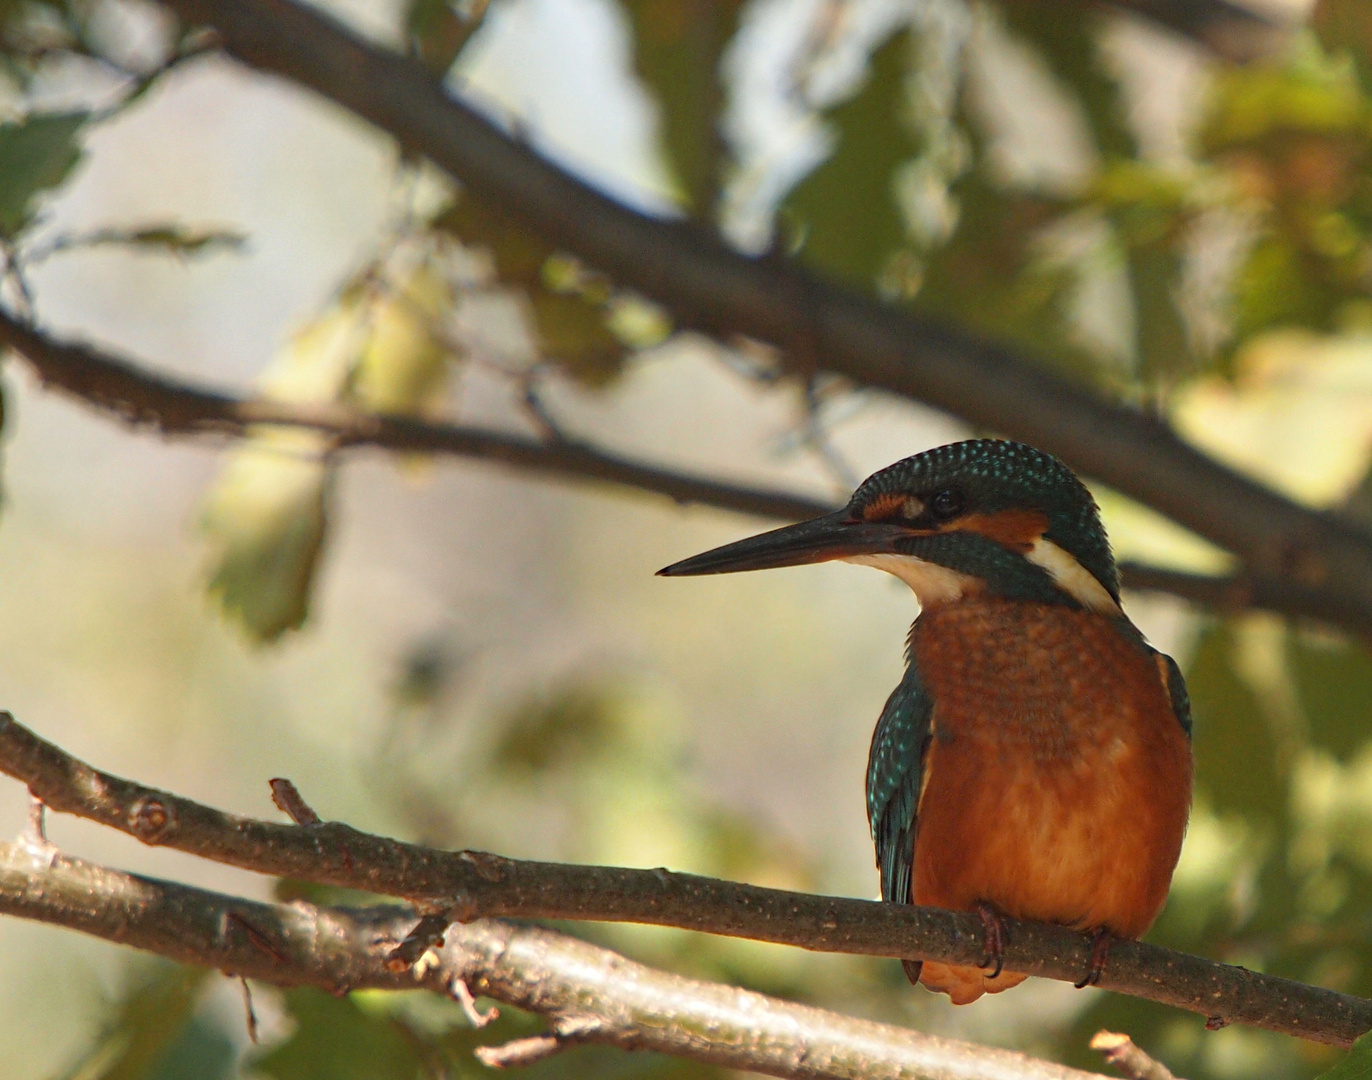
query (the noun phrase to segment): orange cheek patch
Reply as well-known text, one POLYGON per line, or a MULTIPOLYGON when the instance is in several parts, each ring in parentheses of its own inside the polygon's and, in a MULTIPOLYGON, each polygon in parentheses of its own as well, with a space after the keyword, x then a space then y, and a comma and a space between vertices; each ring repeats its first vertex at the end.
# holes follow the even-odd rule
POLYGON ((986 536, 1005 547, 1020 554, 1027 554, 1047 530, 1049 523, 1047 516, 1039 511, 1018 509, 991 514, 972 513, 949 523, 942 531, 967 531, 986 536))
POLYGON ((902 514, 908 496, 896 493, 880 494, 868 504, 862 508, 861 515, 864 521, 873 521, 884 520, 898 514, 902 514))

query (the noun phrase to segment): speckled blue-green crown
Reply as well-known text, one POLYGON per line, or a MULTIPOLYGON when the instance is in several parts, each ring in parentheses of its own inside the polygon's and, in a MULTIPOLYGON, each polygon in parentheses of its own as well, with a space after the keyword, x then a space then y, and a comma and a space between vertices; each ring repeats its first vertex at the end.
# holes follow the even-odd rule
POLYGON ((850 505, 859 508, 881 494, 900 493, 928 496, 945 489, 957 488, 967 497, 969 511, 990 513, 1017 508, 1039 509, 1050 518, 1046 538, 1070 553, 1118 600, 1119 594, 1118 574, 1096 502, 1087 488, 1066 465, 1047 453, 1014 441, 978 439, 941 446, 898 462, 870 476, 854 493, 850 505))

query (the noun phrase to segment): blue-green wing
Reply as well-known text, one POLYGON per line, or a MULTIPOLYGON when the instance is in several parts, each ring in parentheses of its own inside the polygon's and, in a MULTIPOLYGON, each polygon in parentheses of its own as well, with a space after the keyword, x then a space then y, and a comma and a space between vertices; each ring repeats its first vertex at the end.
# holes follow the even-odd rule
POLYGON ((1159 661, 1174 713, 1189 739, 1192 735, 1192 717, 1188 693, 1182 673, 1176 662, 1168 655, 1155 651, 1155 655, 1159 661))
POLYGON ((868 816, 880 871, 883 900, 910 904, 914 841, 924 759, 932 729, 933 702, 911 662, 902 681, 888 699, 875 730, 870 751, 867 781, 868 816))

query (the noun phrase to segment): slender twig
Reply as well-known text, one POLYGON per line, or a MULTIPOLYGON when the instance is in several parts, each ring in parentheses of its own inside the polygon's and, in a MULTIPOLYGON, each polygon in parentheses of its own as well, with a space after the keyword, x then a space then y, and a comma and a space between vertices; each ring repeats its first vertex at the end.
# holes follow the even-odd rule
POLYGON ((742 335, 778 345, 792 374, 826 370, 862 385, 917 399, 1054 453, 1080 472, 1139 500, 1239 556, 1251 572, 1341 594, 1372 613, 1372 534, 1343 518, 1302 506, 1207 457, 1154 417, 1107 401, 1012 348, 823 282, 782 258, 747 258, 695 223, 655 219, 633 211, 555 166, 450 94, 420 63, 367 42, 316 8, 288 0, 165 0, 182 18, 215 27, 227 52, 248 65, 308 87, 389 133, 406 149, 425 156, 481 197, 496 202, 551 243, 670 309, 677 324, 726 338, 742 335))
MULTIPOLYGON (((250 399, 171 378, 83 344, 57 340, 0 310, 0 344, 9 346, 30 365, 45 386, 63 391, 130 424, 150 426, 168 435, 205 433, 239 436, 254 424, 275 424, 309 428, 336 434, 340 445, 453 455, 485 460, 558 478, 599 481, 663 495, 681 504, 694 503, 763 517, 796 520, 833 511, 835 504, 782 491, 731 484, 627 459, 567 438, 543 441, 507 432, 369 413, 339 405, 306 405, 250 399)), ((1363 636, 1372 636, 1372 607, 1336 590, 1313 588, 1291 579, 1256 575, 1226 576, 1199 575, 1130 563, 1121 568, 1128 588, 1166 592, 1227 612, 1256 608, 1325 622, 1363 636)))
MULTIPOLYGON (((445 852, 363 833, 335 821, 300 827, 239 817, 93 769, 0 712, 0 771, 22 781, 52 809, 89 818, 142 840, 255 871, 444 905, 449 917, 461 921, 490 916, 632 922, 669 926, 792 945, 812 950, 979 965, 986 951, 982 923, 975 914, 781 891, 672 872, 520 861, 474 851, 445 852)), ((1345 1047, 1372 1026, 1372 1002, 1137 942, 1116 941, 1098 986, 1194 1011, 1226 1023, 1246 1024, 1345 1047)), ((1076 983, 1092 964, 1092 938, 1059 926, 1006 920, 1005 969, 1076 983)))
POLYGON ((0 341, 26 360, 45 386, 64 391, 131 424, 151 427, 170 435, 206 433, 240 436, 252 425, 272 424, 311 428, 336 435, 339 446, 373 446, 398 451, 456 455, 486 460, 542 474, 605 482, 662 494, 679 503, 695 503, 757 515, 792 520, 830 512, 832 504, 800 495, 736 485, 629 460, 570 439, 547 442, 507 432, 370 413, 343 405, 296 403, 248 399, 147 371, 129 362, 83 344, 58 341, 0 310, 0 341))
POLYGON ((268 782, 273 802, 282 812, 287 814, 295 824, 304 826, 320 824, 321 820, 318 815, 305 801, 292 781, 285 778, 272 778, 268 782))
POLYGON ((1099 1051, 1107 1062, 1128 1080, 1177 1080, 1172 1072, 1133 1043, 1128 1035, 1101 1030, 1091 1039, 1090 1048, 1099 1051))
POLYGON ((61 854, 48 864, 19 844, 0 843, 0 912, 63 926, 180 961, 278 985, 317 987, 335 993, 364 988, 399 989, 427 988, 440 994, 459 981, 484 996, 546 1017, 554 1050, 569 1042, 596 1043, 683 1056, 729 1068, 806 1080, 1090 1080, 1093 1075, 1022 1055, 857 1019, 724 986, 654 971, 609 951, 551 931, 486 920, 451 928, 444 945, 425 966, 396 972, 385 963, 386 954, 414 926, 415 916, 402 907, 328 908, 297 901, 288 905, 266 904, 116 871, 61 854), (246 926, 272 947, 265 951, 238 928, 246 926))

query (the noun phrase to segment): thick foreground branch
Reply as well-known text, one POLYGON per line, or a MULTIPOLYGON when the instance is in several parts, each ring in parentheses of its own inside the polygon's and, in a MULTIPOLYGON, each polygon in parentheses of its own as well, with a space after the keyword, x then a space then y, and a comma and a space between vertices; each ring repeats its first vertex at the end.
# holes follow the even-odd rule
POLYGON ((417 922, 417 915, 396 905, 344 910, 302 903, 266 904, 116 871, 21 843, 0 843, 0 912, 63 926, 188 963, 283 986, 311 985, 334 993, 366 988, 407 989, 421 987, 460 998, 473 992, 548 1018, 550 1035, 477 1052, 489 1063, 515 1064, 532 1053, 543 1056, 580 1043, 597 1043, 686 1057, 726 1067, 803 1080, 1084 1080, 1096 1075, 1012 1053, 844 1016, 730 987, 662 973, 563 934, 488 920, 450 927, 444 942, 413 968, 394 970, 387 956, 417 922))
POLYGON ((212 26, 229 53, 250 66, 306 86, 387 132, 408 150, 423 155, 483 197, 499 203, 548 240, 669 308, 678 323, 722 336, 743 335, 780 345, 792 370, 802 373, 822 369, 936 406, 1054 453, 1077 470, 1153 507, 1240 557, 1253 574, 1298 580, 1372 612, 1372 535, 1344 519, 1301 506, 1219 464, 1182 441, 1168 426, 1135 410, 1107 402, 997 343, 821 282, 786 260, 745 258, 699 226, 647 217, 619 204, 550 163, 449 94, 419 62, 371 44, 314 8, 288 0, 163 0, 188 21, 212 26))
MULTIPOLYGON (((93 769, 0 713, 0 771, 20 780, 50 808, 92 819, 142 840, 255 871, 441 904, 458 922, 493 916, 648 923, 780 943, 819 951, 978 964, 986 952, 981 919, 968 913, 790 892, 671 872, 519 861, 474 851, 444 852, 363 833, 342 824, 286 825, 239 817, 93 769)), ((1240 1023, 1345 1047, 1372 1027, 1372 1001, 1249 971, 1143 943, 1115 943, 1100 987, 1198 1012, 1221 1023, 1240 1023)), ((1071 982, 1079 981, 1092 963, 1092 938, 1059 926, 1008 921, 1005 969, 1071 982)))
MULTIPOLYGON (((26 361, 46 388, 57 389, 130 424, 152 427, 167 435, 210 433, 241 437, 253 424, 272 424, 307 428, 332 434, 341 446, 373 446, 387 450, 450 455, 489 461, 545 476, 606 483, 659 494, 682 504, 695 504, 790 521, 827 513, 837 506, 792 493, 726 483, 627 459, 579 442, 539 440, 508 432, 368 413, 342 405, 307 405, 246 398, 162 375, 85 344, 59 341, 0 310, 0 342, 26 361)), ((1122 568, 1127 588, 1162 591, 1226 612, 1256 608, 1321 621, 1372 638, 1372 609, 1345 595, 1272 577, 1228 577, 1193 574, 1130 563, 1122 568)))

